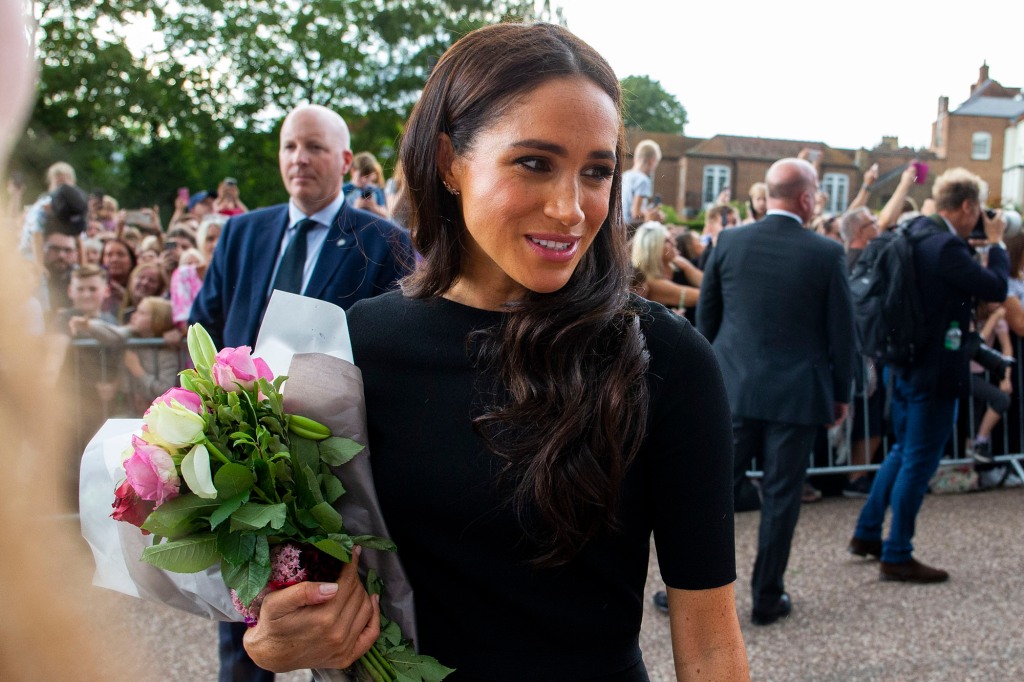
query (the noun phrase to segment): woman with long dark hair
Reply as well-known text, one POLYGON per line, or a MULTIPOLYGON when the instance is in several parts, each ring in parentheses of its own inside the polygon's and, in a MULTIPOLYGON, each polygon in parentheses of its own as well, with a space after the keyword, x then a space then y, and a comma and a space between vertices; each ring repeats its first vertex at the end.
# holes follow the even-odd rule
MULTIPOLYGON (((623 143, 619 83, 609 66, 593 49, 559 26, 503 24, 471 32, 448 50, 435 67, 407 126, 399 153, 407 181, 415 246, 424 259, 400 290, 358 303, 348 312, 355 360, 363 372, 374 477, 384 516, 415 592, 418 648, 457 670, 451 680, 647 680, 638 642, 652 531, 669 594, 673 647, 679 679, 746 679, 748 667, 735 609, 730 420, 721 378, 710 347, 691 326, 664 308, 632 296, 619 189, 623 143)), ((291 588, 267 597, 259 624, 245 638, 254 661, 271 669, 344 665, 363 652, 375 635, 377 606, 343 580, 336 594, 291 588), (303 621, 303 610, 331 605, 333 618, 303 621), (308 631, 329 620, 332 632, 308 631)))

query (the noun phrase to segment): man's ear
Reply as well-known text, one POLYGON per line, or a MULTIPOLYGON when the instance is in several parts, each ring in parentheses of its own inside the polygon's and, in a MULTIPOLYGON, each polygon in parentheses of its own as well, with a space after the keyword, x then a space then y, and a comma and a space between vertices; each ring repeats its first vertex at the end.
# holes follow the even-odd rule
POLYGON ((451 138, 444 132, 438 134, 437 147, 437 170, 440 178, 446 185, 457 191, 460 189, 459 185, 458 172, 460 165, 455 153, 451 138))
POLYGON ((353 152, 349 149, 344 149, 342 152, 343 167, 342 174, 342 178, 349 173, 352 165, 353 159, 353 152))

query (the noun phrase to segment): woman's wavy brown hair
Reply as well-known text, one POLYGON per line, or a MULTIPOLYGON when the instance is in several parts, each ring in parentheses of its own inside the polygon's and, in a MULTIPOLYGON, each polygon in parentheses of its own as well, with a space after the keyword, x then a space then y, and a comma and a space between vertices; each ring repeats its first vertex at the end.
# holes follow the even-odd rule
MULTIPOLYGON (((529 293, 524 300, 509 304, 506 322, 475 339, 480 369, 494 369, 503 386, 503 403, 476 417, 473 424, 490 449, 505 460, 504 476, 513 483, 511 500, 523 526, 543 547, 535 560, 541 565, 557 565, 572 559, 593 536, 615 525, 621 482, 638 449, 647 418, 646 347, 628 291, 630 272, 620 206, 620 165, 624 149, 624 134, 620 123, 615 167, 607 218, 567 284, 559 291, 547 294, 529 293)), ((561 26, 507 23, 476 30, 455 43, 438 61, 409 120, 399 153, 411 198, 413 242, 425 260, 403 284, 406 295, 419 299, 442 295, 452 287, 462 269, 466 229, 456 198, 443 188, 438 155, 439 135, 447 133, 457 156, 469 152, 477 136, 541 84, 555 78, 586 77, 601 87, 621 110, 621 91, 613 70, 596 51, 561 26)))

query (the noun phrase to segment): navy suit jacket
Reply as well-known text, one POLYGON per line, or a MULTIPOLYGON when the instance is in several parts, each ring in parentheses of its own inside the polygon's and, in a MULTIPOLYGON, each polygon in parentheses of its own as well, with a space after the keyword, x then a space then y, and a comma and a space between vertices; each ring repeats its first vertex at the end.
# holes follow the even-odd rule
POLYGON ((953 398, 966 393, 969 381, 969 364, 964 345, 957 352, 944 349, 945 335, 952 321, 957 321, 966 339, 974 307, 978 301, 1002 302, 1006 299, 1009 260, 1006 250, 998 247, 989 249, 987 267, 983 267, 974 257, 967 241, 950 231, 941 217, 936 215, 919 219, 910 227, 912 231, 935 230, 935 234, 924 237, 915 247, 915 274, 923 306, 928 337, 920 358, 914 365, 900 370, 901 377, 918 389, 947 398, 953 398))
POLYGON ((712 344, 722 371, 733 415, 740 417, 807 426, 831 423, 834 419, 834 402, 848 403, 851 388, 853 349, 852 305, 842 245, 807 230, 795 219, 773 213, 757 223, 722 231, 705 270, 697 312, 697 327, 712 344))
MULTIPOLYGON (((254 346, 265 308, 272 275, 288 220, 288 204, 283 204, 232 217, 225 226, 200 290, 191 310, 190 322, 202 323, 218 347, 246 345, 254 346)), ((397 280, 410 272, 413 262, 409 237, 403 230, 373 214, 344 205, 330 225, 304 295, 333 303, 346 309, 359 300, 377 295, 394 287, 397 280)))

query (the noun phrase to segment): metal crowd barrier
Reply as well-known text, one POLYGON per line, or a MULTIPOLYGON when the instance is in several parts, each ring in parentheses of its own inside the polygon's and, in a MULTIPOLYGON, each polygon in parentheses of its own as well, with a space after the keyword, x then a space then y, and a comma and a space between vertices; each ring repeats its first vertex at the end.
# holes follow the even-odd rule
MULTIPOLYGON (((1009 465, 1019 478, 1024 479, 1024 353, 1024 340, 1012 335, 1016 363, 1012 370, 1013 384, 1010 407, 992 432, 992 450, 994 463, 1009 465)), ((817 451, 811 453, 807 476, 849 473, 859 471, 878 471, 892 444, 891 421, 886 419, 883 424, 882 442, 874 456, 877 462, 858 465, 850 463, 853 444, 851 423, 843 431, 844 435, 838 447, 830 441, 825 455, 817 451)), ((985 405, 974 398, 972 390, 970 398, 960 400, 952 435, 939 467, 974 464, 975 460, 965 452, 965 442, 973 439, 985 405)), ((866 390, 859 397, 851 387, 851 409, 848 421, 861 420, 864 435, 869 434, 868 395, 866 390)), ((747 475, 758 479, 762 474, 755 460, 747 475)), ((877 390, 886 390, 885 381, 879 373, 877 390)), ((868 378, 866 370, 864 380, 867 386, 868 378)))
MULTIPOLYGON (((138 352, 144 365, 148 361, 153 368, 157 368, 157 351, 168 347, 162 339, 131 339, 119 346, 104 346, 91 339, 74 339, 67 351, 73 374, 73 396, 88 397, 90 392, 82 385, 87 382, 112 380, 123 366, 123 352, 130 349, 138 352)), ((1024 480, 1024 355, 1024 342, 1014 336, 1015 357, 1019 360, 1013 369, 1013 389, 1010 406, 992 434, 994 462, 1010 465, 1019 477, 1024 480)), ((852 429, 847 426, 838 447, 830 442, 826 453, 816 452, 811 454, 808 475, 843 474, 858 471, 876 471, 891 446, 889 423, 885 421, 879 453, 875 453, 876 463, 854 465, 849 461, 852 450, 852 429)), ((961 400, 951 439, 939 466, 971 464, 975 461, 964 452, 965 440, 975 436, 975 425, 979 420, 978 409, 984 410, 984 405, 978 405, 972 394, 970 399, 961 400)), ((85 443, 104 420, 112 416, 141 417, 141 412, 111 414, 110 405, 93 395, 93 403, 75 400, 77 412, 75 421, 80 443, 85 443)), ((868 394, 863 390, 862 395, 852 398, 850 420, 862 420, 864 434, 868 434, 868 394)), ((186 347, 182 344, 177 350, 179 354, 179 369, 187 368, 189 360, 186 347)), ((748 473, 752 477, 761 477, 756 460, 748 473)), ((885 390, 884 380, 879 376, 877 390, 885 390)))
MULTIPOLYGON (((92 339, 73 339, 66 351, 64 377, 64 388, 71 391, 71 396, 75 411, 76 438, 77 444, 85 444, 105 420, 112 417, 137 418, 143 413, 130 404, 105 400, 94 384, 114 382, 126 372, 123 361, 125 351, 136 351, 143 367, 155 373, 159 371, 159 351, 172 348, 178 355, 178 370, 188 367, 189 358, 184 342, 179 347, 169 346, 160 338, 150 339, 129 339, 122 344, 112 345, 102 344, 92 339)), ((176 375, 166 389, 177 385, 176 375)))

